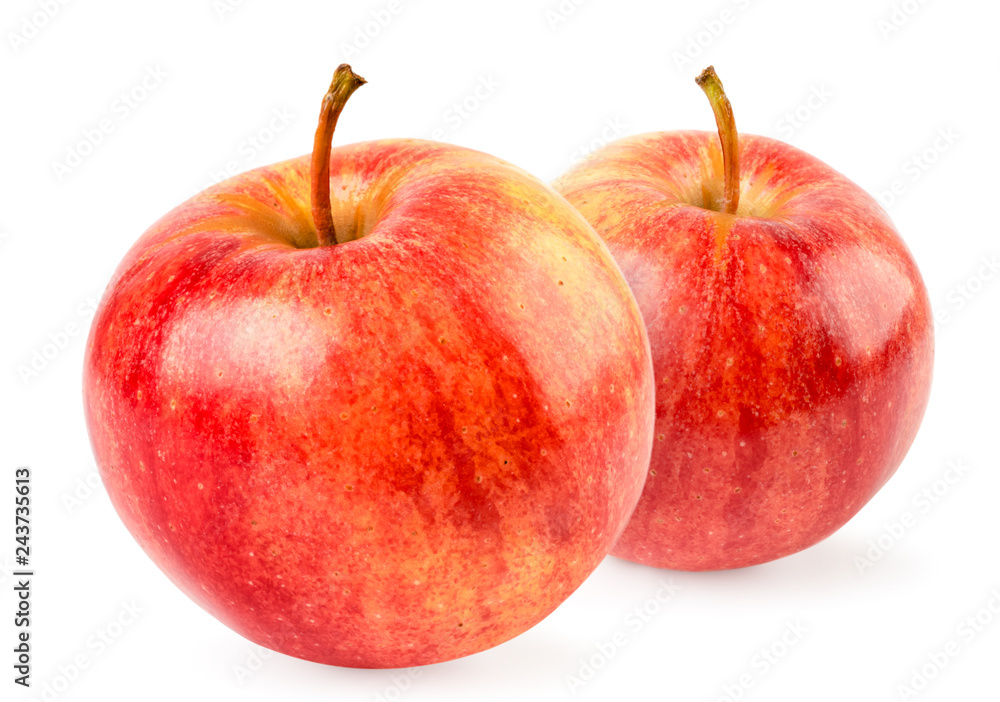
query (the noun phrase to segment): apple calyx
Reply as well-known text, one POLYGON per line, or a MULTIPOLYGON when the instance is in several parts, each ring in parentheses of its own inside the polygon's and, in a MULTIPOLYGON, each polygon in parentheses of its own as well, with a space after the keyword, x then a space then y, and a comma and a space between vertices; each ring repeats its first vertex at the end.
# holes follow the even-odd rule
POLYGON ((359 87, 367 82, 363 77, 356 75, 347 63, 339 65, 334 73, 330 86, 323 99, 314 140, 311 163, 311 210, 319 246, 330 246, 338 243, 332 216, 332 206, 330 198, 330 152, 333 134, 340 114, 349 98, 359 87))
POLYGON ((713 66, 708 66, 695 80, 708 97, 715 117, 722 148, 724 167, 724 180, 723 213, 736 214, 740 197, 738 134, 731 104, 724 91, 723 86, 713 66))

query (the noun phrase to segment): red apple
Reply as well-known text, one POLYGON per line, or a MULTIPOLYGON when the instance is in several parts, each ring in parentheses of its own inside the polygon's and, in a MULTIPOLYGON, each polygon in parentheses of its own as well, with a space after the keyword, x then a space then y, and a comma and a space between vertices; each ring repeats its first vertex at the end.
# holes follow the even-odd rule
POLYGON ((313 661, 353 667, 402 667, 448 660, 493 647, 538 623, 581 584, 615 543, 641 493, 653 439, 654 391, 648 341, 636 302, 606 247, 576 210, 547 186, 499 158, 464 148, 421 140, 379 140, 329 150, 334 125, 345 100, 363 81, 342 65, 325 99, 313 154, 236 176, 192 198, 154 224, 126 255, 102 299, 87 344, 84 385, 86 417, 99 470, 118 514, 143 549, 186 594, 235 631, 266 648, 313 661))
POLYGON ((555 187, 582 212, 608 244, 635 293, 650 336, 656 381, 656 436, 647 482, 635 513, 613 554, 639 563, 682 570, 726 569, 762 563, 802 550, 832 534, 864 506, 896 470, 914 438, 928 401, 933 352, 932 321, 926 290, 913 259, 883 209, 858 186, 817 159, 785 143, 759 136, 737 134, 731 108, 711 67, 698 78, 715 110, 720 134, 692 131, 643 134, 614 141, 562 176, 555 187))

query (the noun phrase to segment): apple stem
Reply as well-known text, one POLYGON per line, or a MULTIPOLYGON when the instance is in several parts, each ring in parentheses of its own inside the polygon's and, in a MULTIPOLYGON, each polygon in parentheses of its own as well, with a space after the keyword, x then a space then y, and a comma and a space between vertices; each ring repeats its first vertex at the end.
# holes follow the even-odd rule
POLYGON ((731 104, 724 91, 723 86, 713 66, 708 66, 696 79, 697 84, 702 88, 709 100, 715 116, 723 154, 724 170, 724 212, 735 215, 739 203, 740 189, 738 135, 731 104))
POLYGON ((338 243, 332 216, 332 206, 330 196, 330 153, 333 134, 340 114, 349 98, 357 88, 366 83, 365 79, 355 74, 348 64, 341 64, 335 71, 329 88, 323 99, 314 141, 311 163, 311 184, 312 216, 320 247, 338 243))

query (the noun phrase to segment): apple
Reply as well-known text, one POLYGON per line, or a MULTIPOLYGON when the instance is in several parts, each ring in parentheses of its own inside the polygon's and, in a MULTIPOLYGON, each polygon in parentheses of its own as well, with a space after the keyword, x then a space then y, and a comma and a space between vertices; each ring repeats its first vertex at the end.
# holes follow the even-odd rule
POLYGON ((364 82, 346 65, 339 67, 323 103, 313 154, 235 176, 193 197, 152 225, 122 260, 99 304, 86 348, 84 382, 86 422, 102 480, 123 523, 157 566, 194 601, 241 635, 269 649, 312 661, 350 667, 406 667, 443 661, 485 650, 529 629, 567 598, 611 550, 641 494, 653 440, 655 390, 648 340, 637 304, 607 248, 578 212, 548 186, 496 156, 424 140, 379 140, 330 149, 334 126, 348 96, 364 82))
POLYGON ((933 356, 932 319, 926 290, 913 258, 884 210, 856 184, 815 158, 787 144, 761 136, 738 135, 730 104, 711 66, 698 79, 715 111, 718 134, 693 130, 643 134, 614 141, 562 176, 554 185, 603 236, 635 293, 649 333, 656 380, 656 437, 644 493, 613 555, 660 568, 701 571, 752 566, 801 551, 834 533, 865 505, 896 470, 914 439, 928 400, 933 356))

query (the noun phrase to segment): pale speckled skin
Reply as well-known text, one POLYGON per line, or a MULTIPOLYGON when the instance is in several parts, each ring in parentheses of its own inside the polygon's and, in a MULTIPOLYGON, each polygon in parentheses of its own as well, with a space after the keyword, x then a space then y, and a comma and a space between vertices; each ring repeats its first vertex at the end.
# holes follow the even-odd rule
POLYGON ((759 136, 740 135, 742 201, 735 216, 701 206, 721 200, 722 164, 718 133, 689 131, 637 135, 611 143, 568 172, 554 185, 603 236, 634 290, 648 328, 657 383, 656 436, 647 483, 635 513, 612 554, 640 563, 681 570, 714 570, 754 565, 794 553, 824 539, 848 521, 895 472, 914 438, 928 400, 933 358, 932 320, 926 291, 915 263, 884 211, 860 188, 818 160, 786 144, 759 136))
POLYGON ((606 247, 574 209, 538 180, 499 159, 466 149, 416 140, 386 140, 333 149, 330 186, 340 232, 363 237, 326 248, 295 248, 317 241, 309 213, 309 156, 237 176, 191 199, 153 225, 128 253, 107 289, 94 321, 85 358, 85 409, 94 452, 113 504, 131 533, 162 570, 194 600, 240 634, 271 649, 313 661, 353 667, 403 667, 454 659, 501 643, 539 622, 580 585, 615 543, 641 493, 653 441, 654 387, 648 342, 637 304, 606 247))

